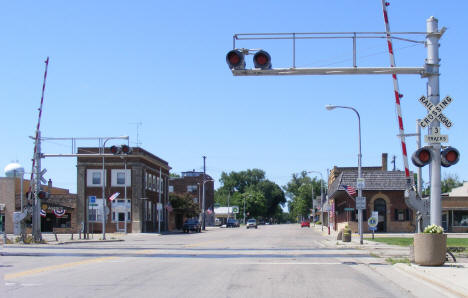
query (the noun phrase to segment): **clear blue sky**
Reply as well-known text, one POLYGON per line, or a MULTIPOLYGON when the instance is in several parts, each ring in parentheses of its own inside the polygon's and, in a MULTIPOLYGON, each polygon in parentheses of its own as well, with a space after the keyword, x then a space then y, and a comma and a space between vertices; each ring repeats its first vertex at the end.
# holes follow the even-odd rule
MULTIPOLYGON (((132 145, 136 142, 136 122, 142 122, 139 133, 142 147, 168 161, 174 172, 203 169, 202 155, 207 155, 207 172, 218 180, 222 171, 237 171, 253 168, 265 169, 268 178, 284 186, 292 174, 304 170, 325 171, 334 166, 355 166, 357 162, 357 122, 354 114, 347 110, 325 111, 325 104, 351 105, 360 111, 362 123, 363 166, 380 165, 382 151, 397 158, 397 169, 403 169, 395 111, 391 76, 306 76, 284 77, 233 77, 225 62, 225 55, 232 47, 233 33, 265 32, 385 31, 380 1, 214 1, 10 1, 2 3, 0 11, 0 65, 0 99, 2 104, 1 137, 3 146, 0 158, 2 168, 16 159, 30 172, 34 142, 28 137, 34 135, 41 92, 45 57, 50 56, 49 70, 41 128, 44 137, 130 136, 132 145)), ((460 150, 462 158, 456 166, 443 170, 442 174, 457 174, 461 180, 468 180, 466 129, 467 125, 466 78, 462 71, 467 69, 466 55, 468 28, 464 22, 468 8, 466 1, 390 1, 389 14, 392 31, 425 31, 427 17, 434 16, 439 19, 439 27, 448 27, 440 46, 441 69, 440 86, 441 96, 451 95, 454 101, 444 112, 455 124, 448 132, 451 144, 460 150)), ((297 43, 297 66, 352 66, 351 41, 302 41, 297 43)), ((416 131, 416 119, 427 115, 417 99, 426 92, 426 80, 414 75, 399 77, 405 128, 408 133, 416 131)), ((51 158, 42 161, 55 185, 76 191, 76 159, 51 158)), ((385 40, 358 41, 358 66, 388 66, 389 62, 385 40)), ((274 67, 291 67, 291 43, 284 41, 241 41, 238 47, 263 48, 271 53, 274 67)), ((395 41, 396 66, 423 66, 426 55, 425 46, 395 41)), ((71 143, 45 142, 43 153, 71 153, 71 143)), ((415 138, 408 138, 408 153, 416 149, 415 138)), ((78 143, 83 146, 98 144, 78 143)))

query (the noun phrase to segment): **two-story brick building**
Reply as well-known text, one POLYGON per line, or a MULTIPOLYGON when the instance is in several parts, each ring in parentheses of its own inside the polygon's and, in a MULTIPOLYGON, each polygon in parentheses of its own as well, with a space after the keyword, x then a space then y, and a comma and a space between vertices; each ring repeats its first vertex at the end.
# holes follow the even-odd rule
MULTIPOLYGON (((213 206, 214 208, 214 182, 211 176, 203 172, 198 172, 194 170, 192 171, 182 172, 179 178, 172 177, 169 181, 169 192, 174 194, 190 196, 193 202, 198 204, 200 210, 202 210, 203 190, 203 184, 205 191, 205 205, 206 217, 205 221, 206 225, 214 225, 213 206)), ((175 209, 170 219, 170 229, 180 229, 186 216, 184 210, 179 210, 175 209)))
MULTIPOLYGON (((139 147, 134 147, 131 154, 103 157, 97 155, 102 148, 90 147, 78 149, 78 154, 87 154, 77 158, 77 187, 78 199, 77 206, 78 222, 85 222, 85 229, 95 233, 102 232, 103 203, 106 203, 106 232, 126 231, 136 233, 166 231, 168 227, 168 184, 170 167, 168 162, 149 152, 139 147), (110 203, 109 198, 116 193, 120 194, 110 203)), ((104 154, 111 154, 109 148, 104 148, 104 154)))

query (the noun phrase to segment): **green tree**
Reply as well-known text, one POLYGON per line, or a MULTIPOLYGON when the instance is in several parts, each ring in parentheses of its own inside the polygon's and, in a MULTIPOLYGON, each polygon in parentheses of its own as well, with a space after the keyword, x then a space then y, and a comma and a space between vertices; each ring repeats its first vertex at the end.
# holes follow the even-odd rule
MULTIPOLYGON (((441 180, 441 193, 447 193, 451 191, 452 189, 463 185, 463 182, 460 181, 458 175, 454 174, 447 174, 443 176, 445 177, 441 180)), ((430 196, 430 185, 427 186, 427 187, 423 189, 423 196, 430 196)))
MULTIPOLYGON (((302 172, 298 174, 294 173, 291 179, 286 186, 282 187, 286 191, 286 195, 289 199, 288 203, 289 213, 291 218, 297 220, 302 217, 307 217, 310 213, 310 209, 312 209, 312 192, 314 193, 314 197, 320 196, 321 190, 321 180, 318 180, 316 177, 312 178, 308 176, 306 171, 302 171, 302 172)), ((325 182, 323 182, 325 188, 325 182)))
POLYGON ((278 220, 282 213, 282 207, 286 202, 284 191, 275 183, 265 178, 265 171, 258 169, 249 169, 244 171, 227 173, 223 172, 220 179, 222 186, 215 191, 215 202, 220 204, 226 206, 229 197, 229 204, 239 206, 240 210, 240 217, 242 218, 244 211, 244 199, 245 203, 246 215, 248 212, 250 217, 269 219, 276 218, 278 220))
POLYGON ((199 215, 201 211, 197 203, 194 202, 194 198, 189 195, 191 194, 170 194, 169 199, 170 202, 172 207, 176 210, 181 211, 189 217, 195 217, 199 215))

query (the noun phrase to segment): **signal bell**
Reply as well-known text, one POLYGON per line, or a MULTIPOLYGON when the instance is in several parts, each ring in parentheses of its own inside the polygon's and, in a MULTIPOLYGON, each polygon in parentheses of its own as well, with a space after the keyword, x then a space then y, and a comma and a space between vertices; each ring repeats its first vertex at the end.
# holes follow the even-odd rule
POLYGON ((253 60, 255 68, 266 69, 271 69, 272 65, 271 64, 271 57, 268 52, 262 50, 258 50, 260 51, 256 52, 253 58, 253 60))
POLYGON ((230 69, 241 70, 245 69, 245 64, 244 53, 236 49, 229 51, 226 56, 226 61, 230 69))
POLYGON ((460 154, 458 150, 455 148, 452 147, 448 147, 441 152, 441 165, 444 167, 449 167, 455 164, 459 161, 460 154))
POLYGON ((432 152, 430 147, 426 146, 419 149, 413 153, 412 157, 412 161, 414 165, 418 167, 422 167, 430 163, 432 159, 432 152))

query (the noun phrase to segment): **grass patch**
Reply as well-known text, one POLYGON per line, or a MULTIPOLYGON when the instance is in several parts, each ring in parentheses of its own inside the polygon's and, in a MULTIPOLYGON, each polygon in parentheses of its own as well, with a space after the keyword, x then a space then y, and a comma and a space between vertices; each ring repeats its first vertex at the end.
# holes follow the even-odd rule
POLYGON ((391 245, 408 246, 413 245, 413 238, 392 237, 391 237, 387 237, 389 238, 373 238, 375 239, 370 238, 366 238, 366 240, 371 241, 379 242, 384 243, 391 245))
POLYGON ((410 264, 410 260, 407 258, 387 258, 386 261, 391 264, 394 265, 398 263, 410 264))
POLYGON ((447 246, 458 247, 463 247, 468 248, 468 238, 448 238, 447 241, 447 246))
MULTIPOLYGON (((413 245, 413 238, 393 237, 388 237, 383 238, 375 238, 373 239, 369 238, 365 238, 366 240, 384 243, 391 245, 408 246, 413 245)), ((468 238, 447 238, 447 246, 450 247, 464 247, 466 251, 467 249, 468 251, 468 238)))
POLYGON ((370 257, 371 256, 375 258, 380 258, 380 256, 379 255, 374 253, 370 253, 370 257))

